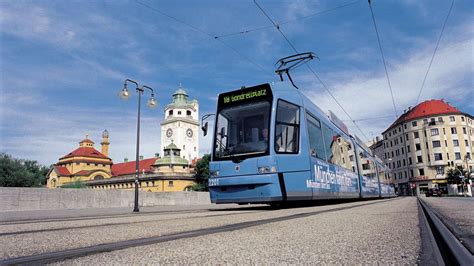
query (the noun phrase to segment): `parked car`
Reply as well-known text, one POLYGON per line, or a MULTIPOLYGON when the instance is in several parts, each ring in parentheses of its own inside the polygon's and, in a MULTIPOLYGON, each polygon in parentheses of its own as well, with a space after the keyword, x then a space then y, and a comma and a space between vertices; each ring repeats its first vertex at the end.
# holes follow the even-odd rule
POLYGON ((436 188, 430 188, 432 189, 428 189, 425 194, 426 197, 434 196, 441 197, 442 193, 442 190, 440 190, 436 188))

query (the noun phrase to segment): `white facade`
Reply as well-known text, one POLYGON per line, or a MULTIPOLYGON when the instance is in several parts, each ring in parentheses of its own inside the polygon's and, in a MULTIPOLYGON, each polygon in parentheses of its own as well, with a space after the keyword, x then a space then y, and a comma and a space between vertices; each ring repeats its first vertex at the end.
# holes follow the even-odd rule
POLYGON ((192 160, 199 158, 199 105, 197 100, 188 101, 188 96, 184 90, 180 87, 173 95, 173 102, 165 107, 165 119, 161 124, 161 143, 162 149, 172 143, 174 143, 181 151, 181 157, 187 160, 191 163, 192 160))

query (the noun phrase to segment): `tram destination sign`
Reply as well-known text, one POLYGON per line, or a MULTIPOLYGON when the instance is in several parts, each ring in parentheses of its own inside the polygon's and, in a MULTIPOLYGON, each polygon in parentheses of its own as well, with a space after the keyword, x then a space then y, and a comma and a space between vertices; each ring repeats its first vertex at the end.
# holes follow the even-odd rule
POLYGON ((243 104, 248 102, 252 102, 266 100, 272 100, 272 93, 271 88, 269 84, 263 84, 256 86, 242 89, 225 93, 219 95, 218 104, 220 108, 227 106, 239 104, 243 104))

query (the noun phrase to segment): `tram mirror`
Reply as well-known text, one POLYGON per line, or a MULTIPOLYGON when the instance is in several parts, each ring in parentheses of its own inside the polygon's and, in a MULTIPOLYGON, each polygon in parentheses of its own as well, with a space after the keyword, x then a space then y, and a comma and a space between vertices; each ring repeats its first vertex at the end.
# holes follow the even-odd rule
POLYGON ((220 130, 220 135, 222 139, 225 135, 224 129, 225 130, 223 126, 220 130))
POLYGON ((203 132, 203 136, 206 136, 207 134, 208 126, 208 122, 206 122, 201 128, 203 132))

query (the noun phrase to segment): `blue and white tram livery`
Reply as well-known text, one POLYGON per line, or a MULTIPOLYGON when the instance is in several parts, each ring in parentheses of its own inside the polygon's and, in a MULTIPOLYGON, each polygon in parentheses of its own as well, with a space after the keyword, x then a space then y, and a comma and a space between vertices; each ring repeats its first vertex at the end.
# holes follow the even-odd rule
POLYGON ((269 83, 220 94, 218 99, 210 167, 209 191, 212 203, 269 203, 326 199, 383 197, 394 196, 392 189, 380 180, 380 175, 386 173, 386 168, 357 140, 349 135, 340 122, 330 118, 298 90, 294 88, 287 82, 269 83))

